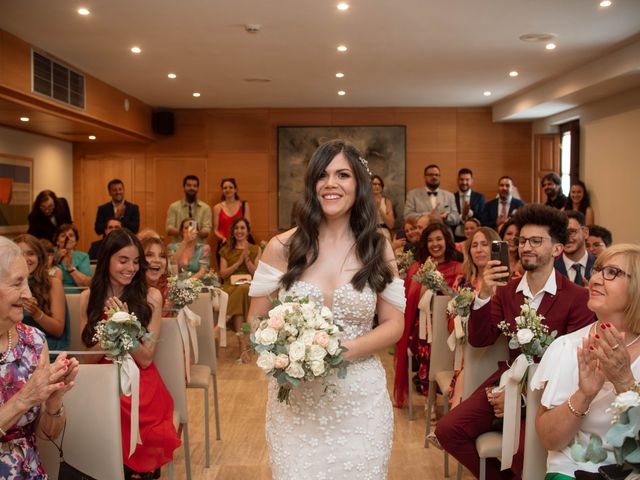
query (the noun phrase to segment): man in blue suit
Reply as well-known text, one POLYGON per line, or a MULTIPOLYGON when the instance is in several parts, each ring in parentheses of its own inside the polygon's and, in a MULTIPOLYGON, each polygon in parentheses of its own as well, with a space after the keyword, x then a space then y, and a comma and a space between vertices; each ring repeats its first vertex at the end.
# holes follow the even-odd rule
POLYGON ((458 186, 459 190, 454 194, 456 206, 460 215, 460 223, 456 226, 455 231, 456 241, 461 241, 465 239, 464 232, 464 223, 471 218, 481 219, 485 203, 485 199, 484 195, 471 190, 473 182, 473 174, 471 169, 467 168, 461 168, 458 173, 458 186))
POLYGON ((484 209, 481 219, 483 226, 487 226, 496 230, 512 216, 518 208, 524 206, 524 202, 512 196, 513 182, 512 177, 506 176, 501 176, 498 182, 498 197, 486 203, 484 209))
POLYGON ((138 232, 140 219, 139 206, 124 200, 124 183, 119 179, 113 179, 108 184, 108 192, 113 200, 98 207, 94 229, 97 235, 103 235, 109 219, 114 218, 120 220, 123 227, 128 229, 134 233, 138 232))
POLYGON ((591 275, 591 269, 595 261, 595 257, 586 251, 586 239, 588 235, 588 230, 585 224, 585 217, 580 211, 565 211, 568 218, 567 241, 564 246, 564 250, 563 254, 557 257, 554 264, 555 269, 564 276, 568 277, 571 281, 580 286, 586 286, 591 275))

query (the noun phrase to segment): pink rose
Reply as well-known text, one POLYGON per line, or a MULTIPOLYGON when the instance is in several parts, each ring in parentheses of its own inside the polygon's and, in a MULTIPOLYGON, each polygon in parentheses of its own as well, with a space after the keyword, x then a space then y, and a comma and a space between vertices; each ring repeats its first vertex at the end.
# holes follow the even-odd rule
POLYGON ((268 322, 268 326, 272 328, 277 331, 279 331, 284 327, 284 323, 283 319, 278 316, 273 316, 269 318, 268 322))
POLYGON ((329 337, 327 333, 322 331, 321 332, 317 332, 314 338, 314 343, 322 347, 322 348, 326 348, 328 346, 329 342, 329 337))
POLYGON ((285 369, 289 364, 289 357, 285 354, 278 354, 275 360, 275 365, 274 365, 276 369, 285 369))

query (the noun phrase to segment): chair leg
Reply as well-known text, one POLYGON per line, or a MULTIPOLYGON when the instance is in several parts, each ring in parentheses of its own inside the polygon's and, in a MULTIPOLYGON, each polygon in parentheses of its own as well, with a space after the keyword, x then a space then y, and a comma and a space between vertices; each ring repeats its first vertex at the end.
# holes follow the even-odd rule
POLYGON ((172 460, 168 465, 168 472, 169 480, 173 480, 174 478, 174 464, 172 460))
POLYGON ((486 476, 486 458, 480 458, 480 459, 479 480, 485 480, 486 476))
POLYGON ((219 413, 218 392, 217 379, 217 375, 213 373, 212 378, 213 386, 214 408, 215 421, 216 433, 216 440, 221 440, 220 428, 219 413))
POLYGON ((462 476, 463 470, 462 464, 458 463, 456 478, 456 480, 462 480, 462 476))
MULTIPOLYGON (((449 476, 449 456, 447 451, 445 449, 444 454, 444 475, 447 479, 449 476)), ((448 414, 449 408, 449 397, 448 393, 444 393, 443 398, 444 396, 444 415, 448 414)))
POLYGON ((414 417, 413 416, 413 387, 412 382, 413 358, 409 349, 407 353, 408 357, 408 409, 409 421, 413 421, 414 417))
POLYGON ((435 381, 430 381, 429 386, 427 406, 426 415, 426 427, 424 445, 425 448, 429 448, 429 443, 427 440, 428 435, 431 433, 431 412, 434 410, 436 390, 437 386, 435 381))
POLYGON ((209 408, 209 389, 205 387, 204 392, 204 405, 205 427, 205 466, 207 469, 210 465, 210 441, 209 408))
POLYGON ((188 428, 188 423, 183 423, 183 443, 185 458, 186 480, 191 480, 190 457, 189 441, 188 428))

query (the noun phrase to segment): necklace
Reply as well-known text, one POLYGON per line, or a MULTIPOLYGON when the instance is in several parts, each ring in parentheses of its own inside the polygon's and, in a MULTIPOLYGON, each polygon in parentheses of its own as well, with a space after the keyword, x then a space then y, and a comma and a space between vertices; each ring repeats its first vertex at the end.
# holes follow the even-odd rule
POLYGON ((636 336, 636 338, 629 343, 625 345, 625 348, 627 348, 629 347, 638 341, 639 338, 640 340, 640 334, 636 336))
POLYGON ((8 343, 6 351, 1 355, 0 356, 0 363, 5 363, 11 350, 12 338, 11 328, 10 330, 9 328, 7 335, 8 339, 8 343))

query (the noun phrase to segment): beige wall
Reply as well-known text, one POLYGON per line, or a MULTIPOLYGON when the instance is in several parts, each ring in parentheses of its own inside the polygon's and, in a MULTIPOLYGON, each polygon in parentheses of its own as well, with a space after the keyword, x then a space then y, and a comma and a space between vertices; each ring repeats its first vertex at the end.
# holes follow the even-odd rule
POLYGON ((534 133, 548 133, 554 131, 556 125, 576 118, 580 119, 581 146, 581 177, 588 187, 595 213, 595 222, 612 230, 615 243, 624 242, 640 243, 640 218, 637 207, 637 192, 640 175, 640 89, 634 89, 566 112, 534 123, 533 127, 534 133))

